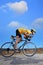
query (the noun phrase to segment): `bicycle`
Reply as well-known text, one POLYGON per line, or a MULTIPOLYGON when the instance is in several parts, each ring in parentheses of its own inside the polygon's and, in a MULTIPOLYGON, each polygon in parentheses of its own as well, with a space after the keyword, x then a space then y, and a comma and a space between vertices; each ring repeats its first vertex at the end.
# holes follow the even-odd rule
MULTIPOLYGON (((32 38, 27 38, 21 41, 24 42, 22 45, 21 44, 19 48, 18 46, 18 51, 23 53, 24 55, 29 57, 33 56, 36 52, 36 45, 30 41, 31 39, 32 38)), ((14 44, 16 41, 16 37, 15 35, 11 42, 5 42, 1 47, 1 55, 5 57, 10 57, 16 53, 17 53, 17 49, 15 49, 15 44, 14 44)))

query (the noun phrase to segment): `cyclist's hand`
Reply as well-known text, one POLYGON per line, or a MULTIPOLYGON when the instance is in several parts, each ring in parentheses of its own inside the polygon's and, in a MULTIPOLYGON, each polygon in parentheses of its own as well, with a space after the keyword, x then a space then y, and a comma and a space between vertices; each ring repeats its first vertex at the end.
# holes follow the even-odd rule
POLYGON ((28 36, 28 38, 32 38, 32 36, 28 36))

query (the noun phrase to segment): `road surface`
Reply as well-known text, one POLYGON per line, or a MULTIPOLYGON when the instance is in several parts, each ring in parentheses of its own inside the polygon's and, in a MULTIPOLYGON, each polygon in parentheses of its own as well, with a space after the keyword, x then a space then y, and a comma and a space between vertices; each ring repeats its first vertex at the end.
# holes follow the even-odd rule
POLYGON ((35 54, 35 55, 31 57, 27 57, 23 55, 12 55, 14 56, 7 58, 2 57, 4 56, 0 56, 0 65, 43 65, 43 54, 35 54))

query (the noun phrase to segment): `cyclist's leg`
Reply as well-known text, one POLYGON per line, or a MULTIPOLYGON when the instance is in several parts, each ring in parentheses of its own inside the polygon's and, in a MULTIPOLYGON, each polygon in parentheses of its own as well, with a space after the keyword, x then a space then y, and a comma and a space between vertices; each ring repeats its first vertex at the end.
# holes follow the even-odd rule
POLYGON ((15 45, 15 49, 17 49, 17 45, 22 39, 22 37, 19 31, 18 30, 17 28, 16 33, 16 40, 15 45))

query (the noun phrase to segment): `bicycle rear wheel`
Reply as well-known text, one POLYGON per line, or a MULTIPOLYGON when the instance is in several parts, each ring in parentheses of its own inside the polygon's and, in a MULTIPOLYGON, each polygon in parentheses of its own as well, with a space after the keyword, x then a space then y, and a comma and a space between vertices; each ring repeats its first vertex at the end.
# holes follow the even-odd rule
POLYGON ((36 52, 36 45, 33 43, 28 41, 23 47, 23 54, 29 57, 33 56, 36 52))
POLYGON ((1 47, 1 52, 2 56, 7 57, 9 57, 13 55, 15 50, 13 46, 14 45, 10 43, 12 42, 8 42, 4 43, 1 47))

